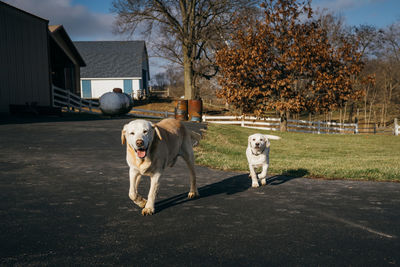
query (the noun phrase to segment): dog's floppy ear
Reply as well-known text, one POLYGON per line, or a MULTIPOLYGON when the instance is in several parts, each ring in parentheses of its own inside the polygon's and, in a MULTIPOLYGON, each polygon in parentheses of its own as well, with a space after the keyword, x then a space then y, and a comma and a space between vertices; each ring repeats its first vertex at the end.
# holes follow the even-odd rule
POLYGON ((159 139, 162 140, 162 138, 159 130, 157 126, 153 124, 150 125, 154 128, 154 129, 159 139))
POLYGON ((270 147, 270 142, 268 138, 268 136, 264 135, 266 147, 268 147, 266 148, 270 147))
POLYGON ((253 136, 254 135, 250 135, 248 138, 248 145, 250 145, 251 140, 253 136))
POLYGON ((121 141, 122 145, 126 144, 126 135, 125 137, 126 133, 126 129, 127 125, 124 125, 123 130, 121 132, 121 141))

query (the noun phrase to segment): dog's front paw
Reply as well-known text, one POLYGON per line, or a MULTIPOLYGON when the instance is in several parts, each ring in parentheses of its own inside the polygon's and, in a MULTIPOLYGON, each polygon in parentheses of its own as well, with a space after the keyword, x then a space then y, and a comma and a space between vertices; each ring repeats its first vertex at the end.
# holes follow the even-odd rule
POLYGON ((252 182, 252 187, 254 188, 258 188, 259 186, 258 182, 252 182))
POLYGON ((259 179, 263 179, 267 177, 267 174, 263 174, 261 172, 258 176, 259 179))
POLYGON ((142 197, 139 197, 133 202, 141 208, 144 208, 147 202, 147 201, 146 199, 142 197))
POLYGON ((152 215, 154 214, 154 208, 143 208, 142 210, 142 214, 143 216, 152 215))
POLYGON ((191 199, 198 197, 199 195, 198 191, 197 190, 194 192, 189 192, 188 194, 188 198, 191 199))

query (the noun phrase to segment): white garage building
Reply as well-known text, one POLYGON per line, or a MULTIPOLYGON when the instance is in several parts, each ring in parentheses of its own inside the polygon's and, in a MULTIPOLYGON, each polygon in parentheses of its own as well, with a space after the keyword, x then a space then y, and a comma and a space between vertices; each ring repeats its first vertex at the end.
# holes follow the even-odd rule
POLYGON ((150 78, 147 50, 144 41, 80 41, 74 43, 86 63, 86 67, 81 68, 81 86, 82 90, 81 97, 89 99, 97 99, 106 92, 110 92, 115 88, 120 88, 126 93, 137 99, 149 95, 148 82, 150 78))

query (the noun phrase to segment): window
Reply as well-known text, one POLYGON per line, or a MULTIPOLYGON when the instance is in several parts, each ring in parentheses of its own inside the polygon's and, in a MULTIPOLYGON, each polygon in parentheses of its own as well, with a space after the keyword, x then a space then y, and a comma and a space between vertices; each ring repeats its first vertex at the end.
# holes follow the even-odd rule
POLYGON ((85 98, 91 98, 92 96, 91 84, 91 80, 82 80, 82 97, 85 98))
POLYGON ((124 87, 123 90, 124 88, 124 93, 126 93, 130 95, 132 94, 132 80, 124 80, 123 87, 124 87))

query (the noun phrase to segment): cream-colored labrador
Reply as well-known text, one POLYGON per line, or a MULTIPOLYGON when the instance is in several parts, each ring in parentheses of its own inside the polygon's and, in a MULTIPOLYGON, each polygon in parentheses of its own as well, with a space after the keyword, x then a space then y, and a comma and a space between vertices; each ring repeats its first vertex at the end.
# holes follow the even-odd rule
POLYGON ((126 159, 130 168, 129 173, 130 182, 129 195, 130 199, 137 205, 142 208, 142 215, 152 215, 154 211, 155 200, 159 185, 159 179, 164 169, 168 166, 172 167, 176 161, 178 156, 182 156, 186 162, 190 172, 190 190, 188 194, 188 198, 193 198, 199 195, 196 185, 196 178, 194 168, 194 156, 192 146, 192 138, 193 134, 188 130, 184 126, 180 121, 169 118, 161 121, 155 125, 148 121, 139 119, 124 125, 121 136, 122 145, 126 143, 127 149, 126 159), (151 177, 151 182, 147 200, 138 194, 138 186, 142 175, 146 175, 151 177))
POLYGON ((269 158, 270 144, 269 139, 279 140, 281 138, 277 136, 269 135, 265 135, 257 133, 249 136, 248 139, 248 146, 246 150, 246 154, 249 166, 251 179, 252 179, 252 187, 259 187, 258 179, 261 179, 261 184, 264 185, 266 184, 266 181, 269 164, 269 158), (262 167, 262 171, 257 178, 256 168, 260 168, 258 167, 262 167))

